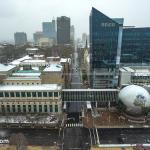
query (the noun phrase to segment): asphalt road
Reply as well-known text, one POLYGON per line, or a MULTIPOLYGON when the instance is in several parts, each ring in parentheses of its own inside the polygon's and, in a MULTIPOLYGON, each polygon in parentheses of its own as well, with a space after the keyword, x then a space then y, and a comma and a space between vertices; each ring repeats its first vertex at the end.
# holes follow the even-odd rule
POLYGON ((139 144, 148 143, 147 140, 148 139, 150 139, 150 129, 98 129, 98 132, 101 145, 102 144, 139 144))
MULTIPOLYGON (((74 89, 81 89, 83 88, 80 74, 80 68, 78 60, 78 56, 77 47, 75 44, 74 55, 73 53, 74 58, 74 62, 72 66, 72 77, 71 88, 74 89)), ((70 113, 74 113, 78 112, 77 113, 81 112, 81 108, 83 104, 84 106, 84 103, 82 102, 71 102, 69 103, 68 112, 70 113)))
POLYGON ((64 131, 64 139, 63 150, 69 150, 73 149, 84 150, 88 150, 90 145, 90 140, 89 133, 88 129, 84 128, 77 127, 75 128, 65 128, 64 131))
POLYGON ((58 137, 59 131, 57 130, 46 130, 40 129, 42 130, 36 129, 0 129, 0 139, 4 138, 8 138, 12 135, 10 134, 17 133, 23 133, 27 140, 29 145, 53 145, 58 141, 58 137))

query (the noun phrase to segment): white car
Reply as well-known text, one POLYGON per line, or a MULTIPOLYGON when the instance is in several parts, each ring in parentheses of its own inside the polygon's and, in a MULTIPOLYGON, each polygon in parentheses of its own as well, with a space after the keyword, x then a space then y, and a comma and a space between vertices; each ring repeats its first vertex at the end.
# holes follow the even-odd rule
POLYGON ((9 144, 9 140, 7 139, 0 139, 0 144, 9 144))

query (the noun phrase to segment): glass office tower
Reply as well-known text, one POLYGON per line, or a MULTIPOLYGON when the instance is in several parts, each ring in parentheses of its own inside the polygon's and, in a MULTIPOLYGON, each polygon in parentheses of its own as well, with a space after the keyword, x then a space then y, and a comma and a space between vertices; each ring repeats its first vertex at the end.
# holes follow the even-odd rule
POLYGON ((121 62, 122 63, 146 63, 144 64, 150 63, 150 27, 140 28, 135 28, 131 27, 133 28, 124 28, 123 31, 122 47, 121 62))
POLYGON ((115 80, 114 80, 116 73, 117 66, 119 65, 120 61, 121 45, 122 39, 123 19, 121 18, 112 19, 108 17, 99 11, 94 8, 93 7, 90 16, 90 71, 91 73, 90 78, 91 88, 111 88, 115 86, 115 80))

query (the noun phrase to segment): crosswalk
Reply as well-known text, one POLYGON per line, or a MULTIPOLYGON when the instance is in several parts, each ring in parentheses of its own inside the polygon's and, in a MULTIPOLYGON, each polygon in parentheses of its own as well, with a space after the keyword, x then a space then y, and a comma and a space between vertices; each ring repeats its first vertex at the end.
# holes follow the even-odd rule
POLYGON ((83 127, 83 124, 79 123, 70 123, 66 124, 66 127, 83 127))

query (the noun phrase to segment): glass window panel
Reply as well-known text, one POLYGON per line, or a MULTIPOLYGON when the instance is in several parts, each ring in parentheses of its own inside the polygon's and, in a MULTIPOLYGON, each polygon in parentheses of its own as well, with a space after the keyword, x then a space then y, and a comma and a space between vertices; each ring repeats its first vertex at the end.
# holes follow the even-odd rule
POLYGON ((52 97, 52 92, 49 92, 49 97, 52 97))
POLYGON ((47 97, 47 92, 43 92, 43 97, 47 97))
POLYGON ((27 97, 31 97, 31 93, 29 92, 27 92, 27 97))
POLYGON ((0 97, 3 97, 3 92, 0 92, 0 97))
POLYGON ((58 97, 58 92, 54 92, 54 97, 58 97))
POLYGON ((58 105, 55 105, 55 112, 58 112, 58 105))
POLYGON ((5 97, 9 97, 9 93, 7 92, 3 93, 5 94, 5 97))
POLYGON ((44 105, 44 112, 47 112, 47 105, 44 105))
POLYGON ((12 97, 15 97, 14 92, 10 92, 10 96, 12 97))
POLYGON ((23 105, 23 112, 26 113, 26 105, 23 105))
POLYGON ((38 92, 38 97, 42 97, 42 93, 40 92, 38 92))
POLYGON ((21 97, 26 97, 26 96, 25 92, 21 92, 21 97))
POLYGON ((42 112, 42 105, 39 105, 39 112, 42 112))
POLYGON ((36 97, 36 92, 32 92, 32 97, 36 97))
POLYGON ((34 105, 34 110, 35 114, 37 111, 37 107, 38 106, 34 105))
POLYGON ((18 92, 16 92, 16 97, 20 97, 20 93, 18 92))
POLYGON ((49 107, 50 108, 50 112, 53 112, 53 109, 51 104, 49 107))

